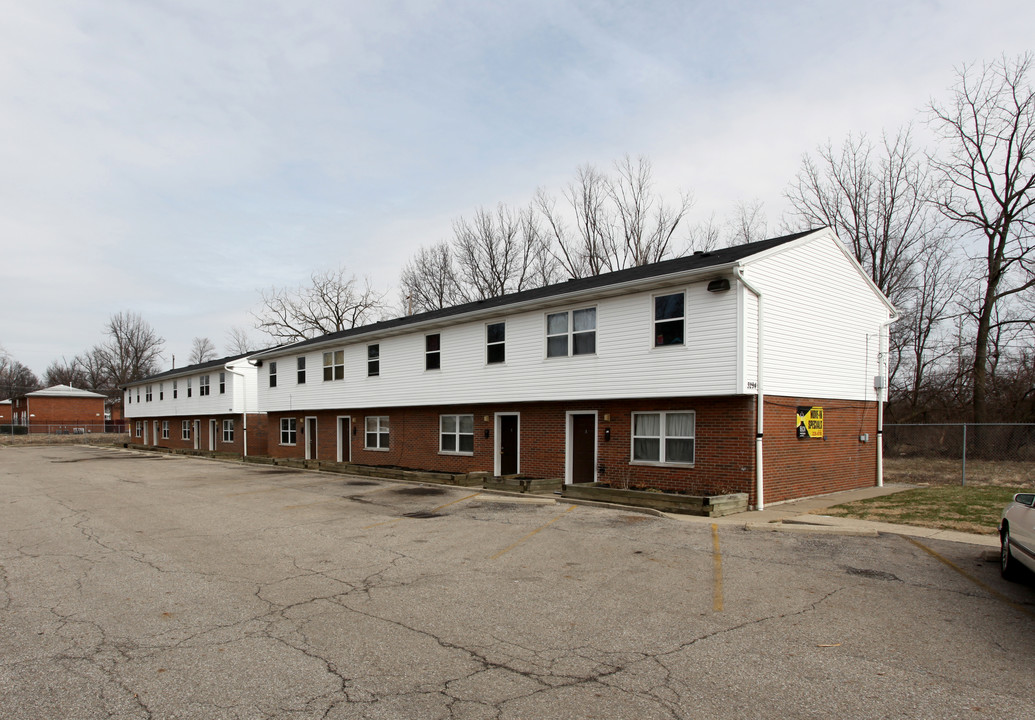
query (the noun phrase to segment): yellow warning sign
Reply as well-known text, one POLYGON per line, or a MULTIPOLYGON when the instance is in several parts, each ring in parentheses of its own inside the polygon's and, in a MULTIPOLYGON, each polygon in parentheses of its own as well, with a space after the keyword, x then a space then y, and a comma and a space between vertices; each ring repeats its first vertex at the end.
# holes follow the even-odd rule
POLYGON ((814 438, 823 438, 824 434, 823 407, 797 407, 797 435, 798 439, 814 438))

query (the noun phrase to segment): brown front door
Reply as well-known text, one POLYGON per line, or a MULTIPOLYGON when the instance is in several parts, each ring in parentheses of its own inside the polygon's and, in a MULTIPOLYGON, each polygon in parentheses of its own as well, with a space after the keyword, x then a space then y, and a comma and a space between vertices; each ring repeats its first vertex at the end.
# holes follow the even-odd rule
POLYGON ((596 414, 572 414, 571 419, 571 468, 572 472, 571 483, 578 483, 593 482, 596 478, 595 468, 596 462, 596 414))
POLYGON ((518 461, 519 450, 518 435, 518 415, 500 415, 499 419, 500 423, 499 438, 500 448, 500 475, 515 475, 519 472, 518 461))

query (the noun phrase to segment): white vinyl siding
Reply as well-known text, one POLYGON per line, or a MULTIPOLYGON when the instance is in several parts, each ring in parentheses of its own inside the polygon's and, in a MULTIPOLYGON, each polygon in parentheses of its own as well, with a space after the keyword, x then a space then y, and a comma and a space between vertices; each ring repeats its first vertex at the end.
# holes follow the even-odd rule
MULTIPOLYGON (((878 341, 881 323, 890 316, 887 309, 831 238, 800 246, 756 260, 748 266, 744 276, 763 294, 764 370, 764 390, 767 395, 876 400, 872 378, 880 373, 878 341)), ((755 343, 751 342, 746 364, 745 383, 755 380, 755 343)), ((746 307, 756 308, 757 302, 752 294, 744 293, 746 307)), ((757 327, 745 325, 745 342, 749 332, 757 332, 757 327)), ((755 320, 757 309, 749 318, 755 320)))

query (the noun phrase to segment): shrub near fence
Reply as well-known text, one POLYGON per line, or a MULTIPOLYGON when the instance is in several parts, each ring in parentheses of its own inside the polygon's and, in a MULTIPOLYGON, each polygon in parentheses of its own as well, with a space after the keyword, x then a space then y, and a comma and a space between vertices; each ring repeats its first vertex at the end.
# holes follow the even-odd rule
POLYGON ((909 460, 920 462, 926 461, 930 469, 937 467, 956 467, 954 474, 961 484, 966 484, 968 478, 1010 476, 1028 483, 1035 481, 1025 478, 1035 478, 1035 424, 1010 423, 990 424, 959 423, 955 424, 885 424, 883 442, 885 464, 909 460))

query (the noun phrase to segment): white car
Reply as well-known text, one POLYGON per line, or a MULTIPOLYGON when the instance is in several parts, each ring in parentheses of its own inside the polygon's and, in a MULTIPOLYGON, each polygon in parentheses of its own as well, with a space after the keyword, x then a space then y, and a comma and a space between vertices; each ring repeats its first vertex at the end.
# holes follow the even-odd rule
POLYGON ((1013 502, 1004 509, 1000 525, 1001 551, 1001 572, 1003 577, 1009 580, 1018 580, 1022 564, 1035 573, 1035 493, 1019 493, 1014 496, 1013 502))

